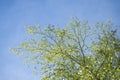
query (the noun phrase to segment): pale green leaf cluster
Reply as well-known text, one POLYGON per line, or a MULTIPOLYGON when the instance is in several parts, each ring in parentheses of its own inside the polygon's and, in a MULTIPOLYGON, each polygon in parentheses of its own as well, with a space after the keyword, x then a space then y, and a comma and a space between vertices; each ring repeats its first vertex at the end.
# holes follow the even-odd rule
MULTIPOLYGON (((74 19, 70 21, 70 23, 66 26, 68 27, 61 28, 57 26, 53 25, 49 25, 43 29, 40 28, 40 26, 28 26, 26 27, 27 31, 28 34, 34 36, 25 42, 21 43, 19 47, 11 50, 17 54, 24 54, 21 56, 24 56, 26 60, 27 59, 29 63, 34 63, 35 69, 39 74, 40 75, 42 75, 42 80, 116 80, 120 79, 120 40, 119 36, 116 35, 118 30, 115 30, 111 27, 116 27, 110 23, 112 22, 104 23, 97 23, 97 25, 93 26, 89 26, 87 21, 82 22, 77 19, 74 19)), ((116 28, 120 30, 120 27, 116 28)))

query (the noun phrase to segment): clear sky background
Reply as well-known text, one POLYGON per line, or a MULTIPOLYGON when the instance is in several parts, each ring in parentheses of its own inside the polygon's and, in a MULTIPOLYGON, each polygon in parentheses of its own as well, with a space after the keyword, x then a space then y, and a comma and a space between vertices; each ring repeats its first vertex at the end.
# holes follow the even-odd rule
POLYGON ((34 76, 30 68, 29 67, 24 65, 23 63, 23 59, 20 57, 16 55, 11 53, 8 49, 9 48, 14 47, 21 42, 24 41, 25 31, 25 26, 28 25, 34 25, 39 24, 43 27, 48 24, 56 24, 60 26, 65 26, 68 21, 74 16, 78 17, 81 20, 88 20, 90 24, 91 23, 93 24, 99 21, 103 21, 112 20, 115 24, 116 25, 120 25, 120 0, 0 0, 0 80, 39 80, 39 76, 34 76))

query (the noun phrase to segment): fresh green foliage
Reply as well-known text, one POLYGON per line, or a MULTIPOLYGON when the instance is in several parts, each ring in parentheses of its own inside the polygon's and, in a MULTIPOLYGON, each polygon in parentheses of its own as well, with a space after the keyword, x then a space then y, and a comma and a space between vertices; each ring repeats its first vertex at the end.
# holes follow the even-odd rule
POLYGON ((41 29, 40 26, 36 26, 32 27, 33 26, 28 26, 26 27, 27 31, 27 34, 30 35, 30 36, 26 42, 21 43, 19 47, 11 50, 15 53, 24 57, 29 63, 33 63, 35 70, 40 74, 38 75, 42 75, 42 80, 116 80, 120 79, 120 40, 117 31, 120 30, 120 27, 115 28, 113 27, 117 27, 110 23, 112 22, 102 23, 98 23, 94 26, 89 26, 87 22, 88 21, 82 22, 81 23, 78 19, 74 19, 70 21, 70 22, 66 27, 62 28, 58 27, 54 25, 48 25, 45 29, 41 29))

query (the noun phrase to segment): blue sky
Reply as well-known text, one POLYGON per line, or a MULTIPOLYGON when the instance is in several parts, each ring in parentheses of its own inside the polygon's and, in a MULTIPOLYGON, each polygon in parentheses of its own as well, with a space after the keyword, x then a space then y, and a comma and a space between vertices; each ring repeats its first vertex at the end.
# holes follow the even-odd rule
POLYGON ((35 25, 39 24, 43 27, 48 24, 56 24, 60 26, 65 26, 68 21, 74 16, 78 17, 81 20, 88 20, 90 24, 91 23, 94 24, 95 22, 102 21, 112 20, 115 24, 116 25, 120 25, 120 0, 0 0, 0 80, 39 80, 39 76, 34 76, 30 68, 29 67, 24 65, 23 63, 23 59, 20 57, 16 55, 11 53, 8 49, 9 48, 14 47, 24 40, 25 34, 25 28, 23 28, 27 25, 35 25))

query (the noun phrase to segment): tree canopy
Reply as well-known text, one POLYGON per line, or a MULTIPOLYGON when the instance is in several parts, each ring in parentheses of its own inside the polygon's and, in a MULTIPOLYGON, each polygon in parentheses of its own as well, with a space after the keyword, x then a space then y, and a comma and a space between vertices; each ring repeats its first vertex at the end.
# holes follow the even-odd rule
POLYGON ((116 80, 120 79, 120 38, 118 33, 119 33, 120 28, 119 26, 115 26, 109 21, 105 23, 101 22, 99 22, 94 25, 89 25, 87 21, 79 21, 78 19, 74 19, 70 21, 66 27, 61 27, 54 25, 50 25, 46 26, 43 30, 40 26, 26 26, 27 33, 25 33, 29 36, 27 40, 19 45, 19 46, 11 50, 15 53, 19 55, 23 56, 28 63, 33 63, 34 67, 34 68, 39 74, 42 78, 40 79, 45 80, 116 80))

